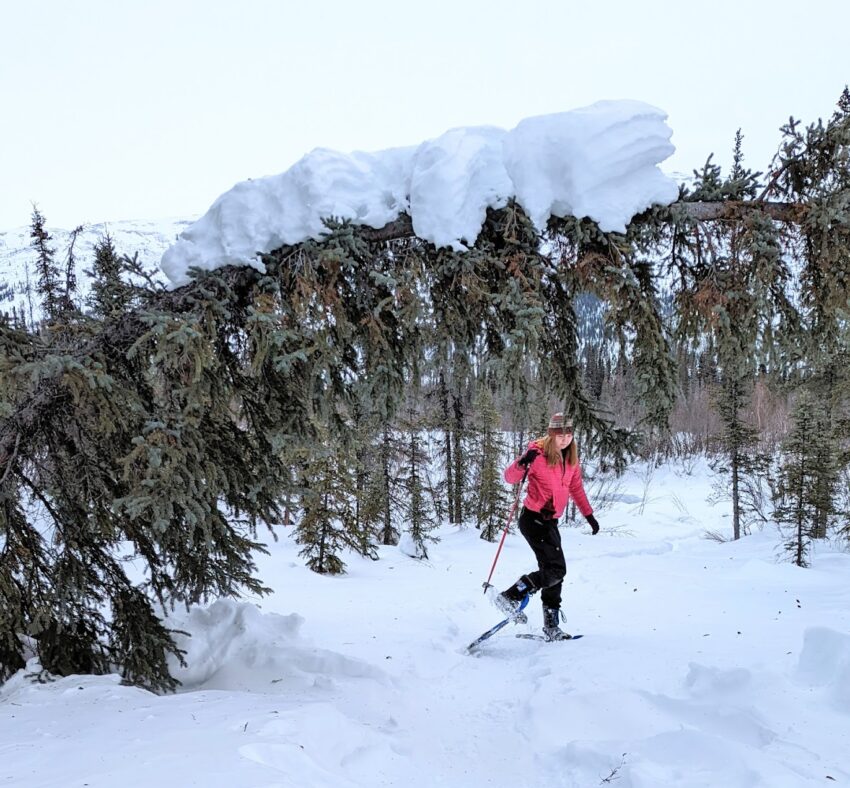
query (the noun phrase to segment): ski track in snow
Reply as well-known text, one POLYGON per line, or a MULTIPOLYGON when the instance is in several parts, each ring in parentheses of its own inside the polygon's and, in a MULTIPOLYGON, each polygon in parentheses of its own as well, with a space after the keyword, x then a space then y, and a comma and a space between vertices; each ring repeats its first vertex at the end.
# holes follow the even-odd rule
MULTIPOLYGON (((260 560, 260 573, 276 593, 256 603, 221 601, 172 621, 192 633, 180 693, 161 697, 121 684, 117 676, 72 676, 46 684, 31 683, 21 672, 0 688, 0 786, 120 788, 202 786, 209 788, 486 786, 587 788, 610 776, 618 788, 800 786, 850 782, 845 752, 850 723, 849 555, 822 551, 808 571, 774 561, 776 535, 766 532, 724 545, 699 538, 700 529, 722 529, 724 512, 697 500, 711 488, 708 471, 687 480, 691 493, 686 521, 662 494, 638 516, 627 499, 598 514, 604 531, 592 538, 585 528, 561 528, 569 570, 564 591, 567 630, 585 635, 579 642, 551 643, 514 638, 515 633, 540 629, 540 601, 529 605, 529 625, 507 627, 470 656, 465 645, 499 619, 479 587, 496 550, 473 530, 446 528, 426 564, 385 547, 378 563, 347 556, 349 575, 333 578, 316 576, 301 566, 289 532, 260 560)), ((501 587, 529 568, 531 553, 518 535, 507 539, 494 580, 501 587)), ((661 489, 683 482, 672 471, 653 482, 661 489)))

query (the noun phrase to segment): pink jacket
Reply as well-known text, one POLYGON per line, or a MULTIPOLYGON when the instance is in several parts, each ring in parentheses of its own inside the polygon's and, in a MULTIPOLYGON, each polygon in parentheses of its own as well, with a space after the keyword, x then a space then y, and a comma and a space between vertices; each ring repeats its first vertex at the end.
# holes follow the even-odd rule
MULTIPOLYGON (((563 513, 570 498, 574 500, 578 508, 585 517, 593 512, 583 488, 581 470, 578 463, 574 467, 561 461, 552 468, 548 464, 545 457, 541 452, 529 466, 527 494, 523 505, 530 510, 540 512, 549 501, 555 510, 554 518, 559 518, 563 513)), ((511 484, 515 484, 523 480, 524 468, 515 461, 504 470, 504 479, 511 484)), ((539 443, 532 441, 527 448, 540 450, 539 443)))

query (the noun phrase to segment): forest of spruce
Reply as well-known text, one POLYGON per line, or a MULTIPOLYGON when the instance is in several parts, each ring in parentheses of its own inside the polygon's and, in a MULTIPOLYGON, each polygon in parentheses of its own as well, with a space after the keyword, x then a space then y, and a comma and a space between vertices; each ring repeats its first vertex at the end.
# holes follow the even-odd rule
POLYGON ((780 559, 808 567, 819 539, 845 545, 850 537, 850 342, 850 92, 845 89, 827 120, 805 125, 792 118, 782 129, 776 155, 765 173, 748 169, 745 135, 737 134, 728 172, 707 159, 670 206, 656 206, 634 217, 625 234, 604 233, 589 219, 553 218, 541 234, 516 203, 489 212, 481 234, 467 253, 436 247, 416 237, 406 216, 379 230, 327 219, 327 236, 264 254, 265 273, 241 266, 201 272, 186 286, 171 290, 105 235, 86 264, 90 287, 84 299, 77 293, 75 248, 57 249, 37 206, 32 213, 32 310, 3 312, 4 283, 0 283, 0 681, 37 656, 45 676, 118 671, 126 682, 163 692, 176 688, 166 660, 180 654, 162 611, 267 590, 254 562, 265 541, 293 528, 304 562, 317 573, 342 573, 350 551, 379 560, 377 546, 399 544, 424 561, 441 524, 480 530, 481 539, 498 540, 514 498, 501 473, 558 409, 574 419, 586 489, 604 527, 604 509, 629 463, 690 463, 707 456, 716 475, 716 497, 728 502, 731 527, 705 536, 730 541, 762 528, 774 530, 780 559))

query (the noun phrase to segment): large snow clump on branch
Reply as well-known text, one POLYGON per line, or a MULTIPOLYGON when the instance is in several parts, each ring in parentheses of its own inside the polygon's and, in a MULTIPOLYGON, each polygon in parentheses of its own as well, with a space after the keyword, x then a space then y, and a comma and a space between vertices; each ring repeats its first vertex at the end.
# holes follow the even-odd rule
POLYGON ((211 270, 231 263, 263 268, 256 255, 285 245, 322 237, 325 218, 345 219, 379 229, 405 213, 410 215, 416 235, 439 246, 462 250, 475 243, 488 207, 501 208, 514 197, 541 230, 551 215, 594 219, 603 231, 623 232, 633 216, 654 204, 671 204, 679 192, 675 182, 661 172, 658 165, 674 152, 665 112, 639 101, 600 101, 586 108, 525 119, 509 132, 495 127, 457 128, 419 145, 376 152, 344 154, 325 149, 315 149, 282 174, 241 182, 219 197, 205 215, 183 232, 162 258, 162 269, 176 287, 188 282, 191 266, 211 270))

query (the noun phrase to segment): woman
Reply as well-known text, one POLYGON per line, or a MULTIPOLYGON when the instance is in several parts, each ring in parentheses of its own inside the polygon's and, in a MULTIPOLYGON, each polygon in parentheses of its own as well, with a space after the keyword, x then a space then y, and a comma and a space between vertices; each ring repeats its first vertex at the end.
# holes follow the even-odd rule
POLYGON ((504 477, 508 483, 517 484, 527 473, 528 487, 519 521, 520 530, 534 552, 538 563, 538 570, 522 576, 515 584, 494 598, 497 606, 508 616, 515 616, 524 597, 540 590, 543 607, 544 626, 543 630, 547 640, 563 640, 572 637, 559 627, 562 581, 567 572, 558 527, 558 521, 571 497, 590 525, 594 536, 600 529, 583 488, 577 449, 573 436, 573 421, 556 412, 550 419, 547 435, 530 443, 526 452, 505 470, 504 477))

